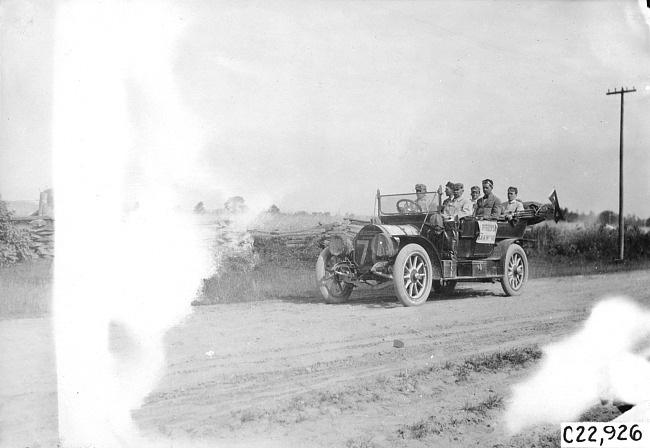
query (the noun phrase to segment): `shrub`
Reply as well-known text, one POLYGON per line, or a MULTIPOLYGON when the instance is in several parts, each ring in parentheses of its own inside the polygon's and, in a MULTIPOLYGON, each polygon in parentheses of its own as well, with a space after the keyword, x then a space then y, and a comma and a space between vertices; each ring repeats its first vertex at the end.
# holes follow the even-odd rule
POLYGON ((0 201, 0 267, 24 261, 25 259, 32 258, 34 254, 30 247, 32 240, 28 231, 24 229, 20 229, 10 220, 13 212, 9 211, 5 202, 0 201))
POLYGON ((215 241, 213 245, 214 261, 216 270, 220 272, 238 272, 247 273, 253 270, 259 263, 259 256, 253 252, 253 239, 250 234, 243 232, 226 232, 221 235, 219 239, 215 241))
MULTIPOLYGON (((533 227, 530 232, 530 237, 535 240, 536 254, 541 255, 559 256, 586 260, 591 261, 613 259, 618 256, 618 238, 616 230, 601 224, 582 225, 545 223, 533 227)), ((650 235, 637 227, 628 227, 625 233, 625 258, 631 260, 639 260, 650 259, 650 235)))

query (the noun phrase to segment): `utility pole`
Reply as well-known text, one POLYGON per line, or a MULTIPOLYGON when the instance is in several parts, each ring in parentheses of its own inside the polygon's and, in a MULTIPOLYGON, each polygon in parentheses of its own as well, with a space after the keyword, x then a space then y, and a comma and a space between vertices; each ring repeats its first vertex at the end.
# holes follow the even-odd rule
POLYGON ((620 129, 620 150, 619 173, 619 218, 618 237, 619 257, 618 261, 624 261, 624 223, 623 210, 624 206, 623 197, 624 185, 623 178, 624 180, 623 165, 623 129, 624 107, 624 93, 636 92, 634 87, 630 90, 622 87, 620 91, 615 90, 612 92, 608 91, 606 95, 620 94, 621 98, 620 129))

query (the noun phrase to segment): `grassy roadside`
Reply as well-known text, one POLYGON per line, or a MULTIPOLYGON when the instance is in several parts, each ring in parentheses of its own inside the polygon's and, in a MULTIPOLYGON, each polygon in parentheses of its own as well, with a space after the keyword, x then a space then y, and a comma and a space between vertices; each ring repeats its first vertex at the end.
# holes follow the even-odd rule
POLYGON ((638 260, 619 262, 612 260, 589 260, 582 258, 575 258, 559 256, 529 256, 529 266, 530 268, 529 279, 585 275, 595 275, 630 271, 645 270, 650 270, 650 260, 638 260))

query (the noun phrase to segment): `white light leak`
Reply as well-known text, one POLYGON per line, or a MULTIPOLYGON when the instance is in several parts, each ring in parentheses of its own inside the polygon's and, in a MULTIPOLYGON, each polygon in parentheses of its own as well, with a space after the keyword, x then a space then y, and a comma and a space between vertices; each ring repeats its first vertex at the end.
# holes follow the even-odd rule
POLYGON ((647 0, 637 0, 638 2, 639 7, 641 11, 641 14, 649 28, 650 30, 650 8, 648 7, 647 0))
POLYGON ((562 341, 544 348, 544 354, 540 368, 530 379, 513 387, 512 398, 504 417, 509 431, 514 434, 529 426, 545 423, 552 424, 574 421, 589 408, 601 402, 619 402, 634 404, 650 401, 650 363, 647 358, 650 354, 650 312, 626 298, 609 298, 597 304, 581 330, 562 341))
POLYGON ((174 186, 191 182, 195 173, 191 165, 201 137, 175 95, 171 64, 175 40, 181 29, 180 14, 164 2, 102 1, 60 1, 56 17, 53 138, 55 186, 57 193, 57 240, 55 266, 54 309, 58 383, 59 429, 64 446, 124 447, 129 446, 153 446, 141 437, 130 415, 160 379, 164 365, 162 338, 166 330, 187 315, 202 278, 208 277, 212 265, 205 237, 189 216, 173 210, 177 204, 174 186), (124 211, 135 202, 139 206, 130 212, 124 211))

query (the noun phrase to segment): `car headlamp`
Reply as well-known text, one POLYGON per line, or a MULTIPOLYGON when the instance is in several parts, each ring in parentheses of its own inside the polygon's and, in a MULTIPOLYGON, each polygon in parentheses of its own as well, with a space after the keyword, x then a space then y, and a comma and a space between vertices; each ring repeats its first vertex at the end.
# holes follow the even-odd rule
POLYGON ((332 235, 330 239, 329 248, 331 254, 335 256, 339 256, 340 255, 348 252, 351 244, 348 238, 344 235, 332 235))
POLYGON ((379 233, 372 238, 371 243, 371 249, 373 254, 377 257, 391 257, 397 254, 399 249, 398 245, 394 239, 387 235, 383 233, 379 233))

